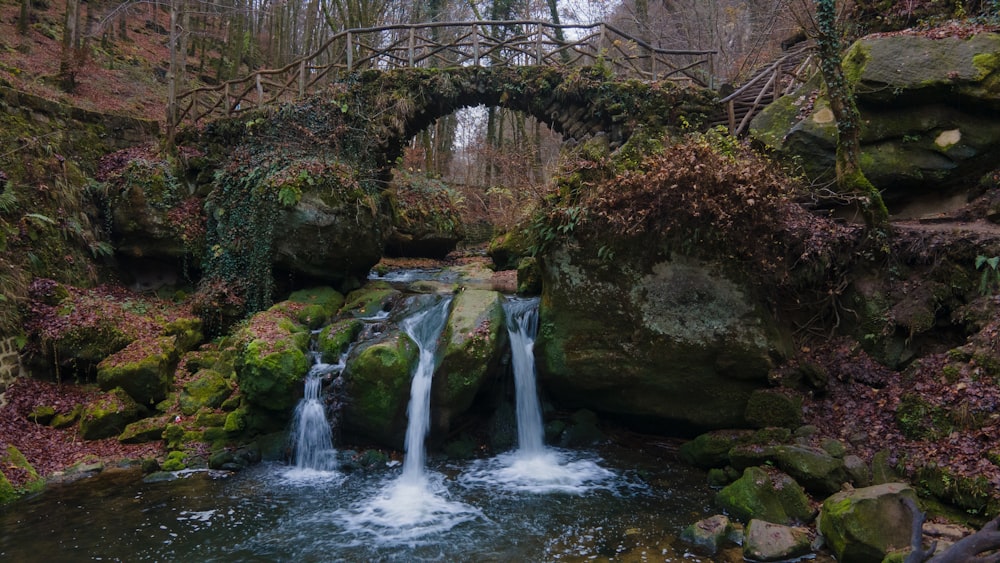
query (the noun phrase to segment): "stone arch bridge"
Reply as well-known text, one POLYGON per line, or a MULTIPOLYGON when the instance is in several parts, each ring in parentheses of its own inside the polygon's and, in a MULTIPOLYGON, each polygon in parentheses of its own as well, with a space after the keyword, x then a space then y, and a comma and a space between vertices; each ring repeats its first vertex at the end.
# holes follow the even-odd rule
POLYGON ((568 139, 580 140, 593 135, 606 135, 612 147, 621 144, 639 126, 679 125, 681 116, 691 125, 716 110, 711 93, 714 51, 660 49, 604 23, 589 25, 554 25, 544 21, 508 21, 444 22, 347 30, 334 36, 313 53, 278 69, 260 70, 244 78, 181 93, 168 106, 168 128, 171 139, 177 127, 286 104, 307 105, 318 99, 356 100, 356 111, 367 115, 367 124, 391 162, 404 142, 437 119, 465 107, 483 105, 518 110, 535 117, 568 139))

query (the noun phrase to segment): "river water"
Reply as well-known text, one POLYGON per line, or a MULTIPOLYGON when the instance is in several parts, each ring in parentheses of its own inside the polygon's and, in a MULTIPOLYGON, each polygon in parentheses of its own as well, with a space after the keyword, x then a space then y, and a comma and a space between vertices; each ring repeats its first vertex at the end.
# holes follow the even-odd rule
POLYGON ((477 509, 468 518, 447 530, 433 530, 422 536, 398 536, 356 524, 352 514, 400 477, 400 467, 331 475, 326 479, 297 479, 284 464, 264 463, 237 474, 197 472, 172 481, 144 483, 137 471, 114 471, 71 484, 53 486, 44 492, 0 510, 0 560, 17 562, 100 561, 216 561, 220 562, 309 561, 585 561, 608 558, 641 561, 711 561, 688 554, 675 538, 684 526, 713 513, 704 474, 675 464, 655 443, 634 442, 574 453, 616 473, 616 478, 583 493, 546 493, 465 485, 460 478, 471 464, 427 463, 432 486, 449 501, 477 509))
MULTIPOLYGON (((519 449, 491 458, 459 462, 425 457, 426 397, 410 405, 411 427, 404 464, 346 472, 352 452, 333 449, 316 389, 299 407, 302 415, 311 413, 324 429, 319 437, 297 425, 293 430, 297 445, 310 444, 295 466, 267 462, 242 472, 180 472, 173 480, 144 481, 138 470, 114 470, 74 483, 50 486, 45 492, 0 509, 0 561, 32 562, 89 561, 203 561, 207 562, 336 561, 719 561, 690 553, 676 538, 684 526, 714 513, 704 473, 676 463, 669 442, 618 431, 596 450, 570 450, 543 446, 532 354, 537 302, 509 302, 515 369, 519 378, 519 449)), ((433 369, 433 347, 447 311, 447 299, 413 317, 414 322, 427 315, 427 339, 414 331, 425 323, 404 323, 404 329, 427 350, 428 372, 415 374, 413 395, 430 384, 419 380, 433 369)))

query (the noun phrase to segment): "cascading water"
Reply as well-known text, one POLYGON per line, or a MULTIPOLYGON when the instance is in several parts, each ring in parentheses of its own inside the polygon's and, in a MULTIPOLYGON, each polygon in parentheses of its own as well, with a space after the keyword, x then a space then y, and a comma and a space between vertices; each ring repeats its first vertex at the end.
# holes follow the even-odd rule
POLYGON ((538 299, 510 299, 503 303, 512 353, 512 359, 515 381, 517 423, 519 452, 525 456, 539 455, 544 449, 544 430, 540 404, 537 393, 535 379, 534 344, 538 327, 538 299))
POLYGON ((322 363, 320 354, 314 350, 311 354, 314 362, 305 379, 304 394, 294 413, 290 440, 294 453, 295 467, 286 474, 291 478, 300 478, 332 473, 336 475, 337 463, 337 452, 333 445, 333 436, 331 427, 321 395, 322 383, 333 378, 333 385, 337 387, 346 362, 346 354, 342 355, 337 365, 322 363))
POLYGON ((580 458, 584 453, 548 448, 544 445, 544 430, 540 405, 537 393, 534 354, 534 344, 538 328, 538 299, 510 298, 503 304, 510 341, 515 383, 518 436, 518 450, 476 463, 459 479, 467 486, 503 487, 508 489, 538 493, 561 492, 580 494, 592 489, 604 486, 614 474, 592 460, 580 458))
POLYGON ((353 506, 351 510, 343 510, 336 512, 346 531, 383 545, 414 545, 421 542, 421 538, 449 530, 457 525, 480 517, 482 512, 463 503, 448 500, 443 475, 426 472, 425 440, 430 422, 430 394, 438 340, 448 317, 451 301, 449 296, 401 322, 401 328, 419 347, 419 360, 412 379, 405 444, 406 453, 401 475, 387 485, 373 498, 353 506))
POLYGON ((408 425, 405 438, 405 448, 406 454, 403 465, 402 480, 413 482, 420 480, 424 474, 425 456, 425 448, 424 443, 430 423, 430 393, 438 341, 448 316, 451 297, 442 300, 436 305, 404 320, 401 328, 417 344, 419 351, 419 361, 411 383, 411 391, 408 409, 408 425))

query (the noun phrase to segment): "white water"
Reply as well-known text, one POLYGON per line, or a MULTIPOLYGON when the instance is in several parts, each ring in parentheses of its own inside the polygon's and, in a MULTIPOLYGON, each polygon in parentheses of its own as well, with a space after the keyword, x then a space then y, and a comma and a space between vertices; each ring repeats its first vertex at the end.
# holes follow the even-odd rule
POLYGON ((503 303, 512 352, 512 361, 515 379, 518 438, 519 451, 523 457, 536 456, 544 451, 544 430, 541 409, 536 388, 534 346, 538 325, 538 299, 510 299, 503 303))
POLYGON ((408 408, 408 425, 405 438, 405 453, 402 475, 402 479, 417 483, 423 475, 425 463, 425 439, 429 428, 430 416, 430 396, 433 373, 436 366, 435 357, 438 341, 447 319, 452 298, 447 298, 432 307, 405 319, 402 323, 402 329, 419 347, 419 361, 411 382, 411 390, 408 408))
POLYGON ((419 361, 412 380, 405 445, 406 452, 401 475, 383 487, 374 497, 356 504, 349 510, 341 510, 335 513, 346 531, 367 542, 374 542, 379 545, 414 545, 424 542, 421 538, 446 531, 461 523, 481 518, 481 511, 463 503, 449 500, 443 477, 439 474, 428 474, 425 467, 426 461, 425 441, 430 421, 430 394, 438 340, 448 317, 451 301, 450 297, 402 321, 401 328, 419 347, 419 361))
POLYGON ((501 487, 510 490, 537 493, 561 493, 581 494, 596 488, 607 488, 614 473, 600 466, 597 459, 588 459, 587 453, 547 448, 544 444, 544 429, 540 403, 537 395, 534 345, 538 327, 538 299, 509 299, 504 305, 511 346, 515 383, 518 432, 518 449, 487 460, 477 460, 461 478, 461 482, 467 486, 501 487))
POLYGON ((298 404, 294 413, 291 437, 291 444, 294 450, 295 462, 294 468, 286 472, 286 478, 297 481, 325 481, 342 477, 337 470, 337 452, 333 445, 332 431, 321 396, 322 380, 342 372, 345 365, 346 353, 337 364, 325 364, 320 361, 319 354, 313 352, 314 363, 306 377, 303 398, 298 404))

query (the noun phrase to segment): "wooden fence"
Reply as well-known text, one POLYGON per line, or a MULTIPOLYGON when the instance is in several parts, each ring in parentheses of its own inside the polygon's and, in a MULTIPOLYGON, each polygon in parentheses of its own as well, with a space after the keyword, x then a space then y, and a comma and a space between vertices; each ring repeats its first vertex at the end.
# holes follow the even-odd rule
POLYGON ((258 70, 245 77, 227 81, 216 86, 198 88, 180 93, 168 107, 168 136, 172 138, 177 126, 206 119, 233 115, 246 110, 302 97, 359 70, 429 67, 554 65, 559 66, 591 65, 601 60, 616 76, 653 80, 673 79, 686 81, 705 87, 712 87, 714 51, 661 49, 605 23, 585 25, 555 25, 544 21, 516 20, 402 24, 346 30, 334 35, 314 52, 277 69, 258 70), (563 39, 572 34, 573 40, 563 39))

